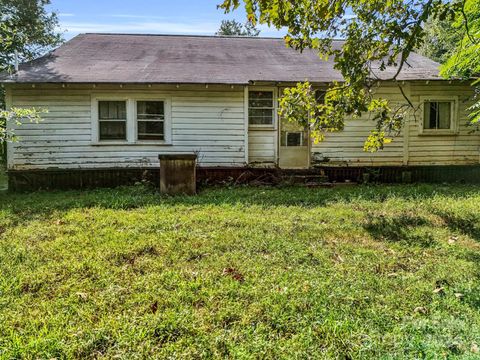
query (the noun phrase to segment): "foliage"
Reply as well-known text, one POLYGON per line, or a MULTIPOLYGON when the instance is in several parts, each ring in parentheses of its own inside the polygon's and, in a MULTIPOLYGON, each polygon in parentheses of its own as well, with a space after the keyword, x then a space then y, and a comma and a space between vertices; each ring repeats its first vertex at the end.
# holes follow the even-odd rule
MULTIPOLYGON (((60 44, 62 40, 60 35, 57 31, 58 21, 56 14, 47 11, 46 6, 50 4, 50 0, 0 0, 0 71, 7 71, 13 74, 16 55, 19 62, 29 61, 36 58, 60 44)), ((5 118, 16 119, 25 118, 29 121, 38 121, 39 114, 41 113, 34 109, 27 110, 23 109, 12 109, 11 112, 2 111, 0 114, 0 145, 7 141, 14 140, 14 135, 12 131, 5 128, 5 118)), ((0 88, 0 110, 5 109, 4 90, 0 88)))
MULTIPOLYGON (((382 129, 398 128, 398 118, 404 111, 391 108, 385 100, 376 101, 371 90, 380 80, 396 80, 412 51, 421 46, 426 36, 424 24, 428 18, 448 19, 458 17, 462 6, 462 0, 443 1, 439 0, 371 0, 367 1, 349 0, 340 1, 320 0, 301 0, 293 2, 289 0, 224 0, 220 7, 229 13, 244 3, 248 18, 253 24, 261 23, 278 28, 286 28, 287 32, 285 39, 287 45, 299 50, 307 48, 317 49, 321 58, 334 57, 334 69, 341 71, 345 82, 331 84, 328 91, 331 95, 326 97, 326 103, 332 110, 326 113, 318 112, 318 119, 311 130, 316 138, 321 138, 325 123, 331 123, 330 128, 339 128, 338 123, 350 116, 358 116, 366 111, 373 110, 377 124, 365 146, 366 150, 381 149, 386 139, 391 140, 382 129), (332 46, 333 38, 345 38, 344 43, 340 46, 332 46), (394 75, 383 73, 388 66, 395 67, 394 75)), ((291 102, 291 109, 298 99, 289 97, 290 93, 286 93, 283 103, 291 102)), ((299 84, 295 96, 304 88, 299 84)), ((404 103, 414 108, 407 98, 404 103)), ((298 116, 297 121, 303 121, 298 116)))
POLYGON ((58 21, 56 14, 47 12, 46 6, 50 4, 50 0, 0 0, 0 12, 1 16, 0 29, 0 37, 2 40, 0 43, 0 71, 13 71, 13 66, 15 59, 15 53, 17 53, 20 61, 29 61, 43 54, 61 42, 61 36, 57 33, 58 21))
POLYGON ((223 20, 218 31, 215 35, 224 36, 245 36, 254 37, 259 36, 260 32, 252 23, 248 21, 244 24, 241 23, 235 20, 223 20))
MULTIPOLYGON (((478 79, 480 75, 480 2, 476 0, 466 0, 462 12, 463 17, 459 17, 453 25, 457 29, 466 29, 465 35, 456 48, 449 59, 444 65, 442 69, 442 75, 449 77, 458 77, 465 79, 477 78, 473 85, 478 85, 476 89, 478 98, 480 91, 480 82, 478 79)), ((480 125, 480 101, 477 101, 470 109, 470 119, 473 124, 480 125)))
POLYGON ((74 192, 15 194, 0 193, 0 358, 10 359, 95 358, 256 358, 269 359, 288 358, 395 359, 428 358, 476 358, 480 342, 479 258, 480 254, 479 188, 472 186, 382 186, 335 189, 271 188, 206 189, 199 196, 166 198, 144 187, 74 192))
POLYGON ((41 114, 48 112, 44 109, 28 108, 12 108, 9 110, 0 110, 0 145, 8 141, 16 141, 17 138, 12 129, 12 125, 20 125, 25 122, 36 123, 41 122, 41 114))
POLYGON ((424 29, 425 33, 425 40, 419 47, 416 52, 433 60, 441 64, 445 63, 450 57, 461 41, 464 33, 463 28, 459 28, 452 26, 452 19, 449 18, 441 20, 437 17, 430 17, 425 23, 424 29))

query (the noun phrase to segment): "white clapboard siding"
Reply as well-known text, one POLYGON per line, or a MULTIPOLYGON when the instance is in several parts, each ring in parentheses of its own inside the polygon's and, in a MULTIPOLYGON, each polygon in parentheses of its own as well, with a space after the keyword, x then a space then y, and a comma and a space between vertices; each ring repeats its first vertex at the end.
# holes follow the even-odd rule
POLYGON ((97 88, 71 85, 64 89, 49 85, 33 87, 21 86, 8 89, 11 94, 12 101, 11 105, 17 107, 31 107, 48 110, 43 114, 41 123, 25 123, 15 129, 19 141, 11 146, 10 160, 9 165, 11 169, 85 168, 134 167, 159 167, 158 155, 172 153, 194 153, 198 155, 199 164, 203 166, 243 166, 245 162, 245 136, 244 91, 242 87, 212 86, 210 90, 202 86, 182 86, 178 89, 174 86, 154 86, 150 88, 138 86, 129 86, 124 88, 103 86, 97 88), (92 137, 91 102, 92 94, 100 94, 104 96, 121 97, 138 96, 145 93, 150 97, 156 93, 171 100, 171 145, 145 143, 117 145, 99 145, 94 143, 92 137))
MULTIPOLYGON (((325 139, 317 144, 312 144, 313 162, 325 163, 326 165, 351 166, 377 166, 402 165, 403 161, 403 149, 404 145, 403 134, 396 136, 393 142, 385 145, 384 150, 372 153, 364 151, 364 144, 371 131, 375 128, 376 123, 372 118, 372 114, 366 113, 359 118, 346 120, 344 129, 340 131, 326 134, 325 139)), ((403 98, 397 86, 390 85, 386 85, 379 88, 375 89, 375 94, 379 97, 386 98, 391 102, 392 106, 402 103, 403 98)))
MULTIPOLYGON (((154 85, 150 87, 139 85, 114 86, 100 85, 95 88, 91 85, 67 85, 65 89, 55 85, 41 85, 36 87, 16 85, 7 89, 13 107, 33 107, 47 110, 41 123, 25 123, 15 129, 20 141, 9 146, 9 168, 14 169, 144 167, 158 167, 158 154, 179 153, 197 153, 201 166, 244 166, 246 141, 244 88, 239 86, 196 86, 154 85), (168 145, 145 143, 117 145, 109 144, 98 145, 93 142, 91 103, 92 94, 124 97, 157 94, 171 99, 171 127, 172 143, 168 145)), ((382 150, 375 153, 365 152, 363 148, 366 139, 375 125, 371 114, 365 113, 358 119, 347 120, 343 131, 327 134, 325 140, 312 146, 312 162, 333 166, 375 166, 475 164, 480 163, 480 133, 471 133, 471 128, 467 126, 467 107, 472 104, 472 89, 468 83, 440 81, 427 83, 423 81, 400 84, 416 108, 420 105, 421 97, 436 97, 455 96, 459 97, 458 132, 453 135, 421 135, 421 113, 410 114, 401 134, 382 150)), ((277 161, 278 130, 248 129, 248 163, 258 166, 273 166, 277 161)), ((374 90, 376 96, 388 99, 393 106, 406 103, 396 83, 387 83, 374 90)))
POLYGON ((467 108, 473 104, 473 91, 469 83, 463 83, 440 81, 442 82, 416 82, 411 85, 411 98, 415 105, 419 105, 422 97, 458 97, 458 133, 450 135, 429 135, 421 134, 422 122, 422 114, 417 113, 415 117, 410 120, 409 132, 408 165, 445 165, 478 164, 480 161, 480 132, 471 133, 472 128, 467 126, 468 120, 468 112, 467 108))
MULTIPOLYGON (((329 165, 365 166, 370 165, 455 165, 476 164, 480 163, 480 133, 470 133, 472 129, 466 126, 467 122, 467 107, 472 104, 471 97, 473 93, 472 89, 468 84, 450 83, 446 81, 436 82, 416 82, 402 85, 406 94, 415 106, 419 106, 421 97, 426 96, 434 98, 438 96, 459 96, 459 132, 454 135, 420 135, 421 117, 418 111, 410 115, 400 136, 395 137, 392 143, 386 145, 385 149, 374 153, 364 152, 363 147, 369 133, 375 126, 374 121, 368 120, 368 114, 364 114, 361 119, 347 120, 344 131, 328 134, 324 141, 312 146, 313 160, 323 161, 329 165), (407 139, 402 135, 408 130, 407 139)), ((406 103, 397 85, 386 84, 376 89, 376 95, 389 100, 392 105, 406 103)))
POLYGON ((249 150, 248 148, 249 159, 249 163, 253 165, 264 165, 268 166, 276 163, 276 152, 277 132, 274 130, 263 130, 255 129, 253 130, 249 130, 248 140, 249 150))

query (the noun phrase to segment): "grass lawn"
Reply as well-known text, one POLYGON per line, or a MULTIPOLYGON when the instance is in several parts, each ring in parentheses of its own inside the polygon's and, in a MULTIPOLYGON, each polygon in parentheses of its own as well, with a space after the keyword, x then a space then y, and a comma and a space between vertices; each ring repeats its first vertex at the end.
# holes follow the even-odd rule
POLYGON ((480 186, 370 186, 339 189, 267 188, 209 188, 196 197, 162 198, 152 190, 142 187, 90 191, 22 194, 0 193, 0 358, 50 359, 55 358, 272 358, 338 358, 342 359, 399 358, 480 358, 480 186))

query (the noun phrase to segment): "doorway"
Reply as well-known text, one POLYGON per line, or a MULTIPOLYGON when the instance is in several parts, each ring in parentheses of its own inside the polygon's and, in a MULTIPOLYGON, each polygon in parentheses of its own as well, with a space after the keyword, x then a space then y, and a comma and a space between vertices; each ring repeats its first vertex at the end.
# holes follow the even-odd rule
POLYGON ((310 138, 308 130, 305 129, 297 124, 292 123, 282 119, 280 122, 280 129, 279 133, 280 138, 279 145, 279 167, 286 169, 304 169, 309 168, 310 162, 310 138))

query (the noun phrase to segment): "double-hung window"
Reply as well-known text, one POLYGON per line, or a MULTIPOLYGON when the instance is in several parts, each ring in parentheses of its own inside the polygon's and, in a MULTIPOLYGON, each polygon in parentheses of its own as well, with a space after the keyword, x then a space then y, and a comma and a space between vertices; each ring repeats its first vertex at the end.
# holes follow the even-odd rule
POLYGON ((99 140, 127 140, 127 105, 126 101, 99 101, 98 104, 99 136, 99 140))
POLYGON ((171 145, 171 102, 170 98, 159 94, 159 96, 151 95, 134 95, 123 97, 107 97, 102 95, 92 97, 92 142, 98 145, 108 145, 139 144, 143 142, 156 145, 171 145))
POLYGON ((433 102, 429 101, 424 103, 424 129, 434 130, 443 129, 450 129, 452 120, 452 103, 444 101, 440 102, 433 102))
POLYGON ((137 125, 137 136, 138 140, 165 140, 165 101, 137 101, 136 109, 137 109, 136 117, 137 125))
POLYGON ((248 115, 249 119, 249 125, 254 126, 266 127, 270 127, 274 126, 275 113, 274 92, 270 91, 250 90, 248 98, 248 107, 249 111, 248 115))
POLYGON ((422 132, 425 134, 445 134, 454 132, 456 123, 456 100, 447 99, 443 100, 429 100, 431 99, 423 101, 423 121, 422 132))

